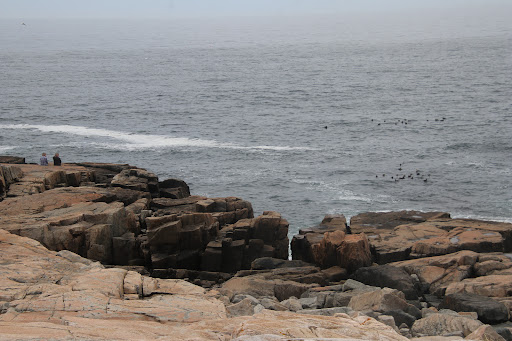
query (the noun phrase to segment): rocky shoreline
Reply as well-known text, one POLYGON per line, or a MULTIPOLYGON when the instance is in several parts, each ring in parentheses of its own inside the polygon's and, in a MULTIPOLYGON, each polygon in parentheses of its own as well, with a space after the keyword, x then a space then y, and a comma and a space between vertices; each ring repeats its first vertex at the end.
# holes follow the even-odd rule
POLYGON ((255 218, 251 203, 239 198, 209 198, 191 195, 188 185, 181 179, 159 180, 156 175, 144 169, 123 164, 75 163, 57 167, 26 164, 22 158, 0 156, 0 340, 69 339, 113 340, 130 339, 246 340, 317 339, 366 340, 512 340, 512 224, 464 219, 452 219, 447 212, 414 212, 363 213, 351 218, 349 225, 343 215, 326 216, 318 226, 303 229, 289 240, 288 222, 278 212, 266 212, 255 218))

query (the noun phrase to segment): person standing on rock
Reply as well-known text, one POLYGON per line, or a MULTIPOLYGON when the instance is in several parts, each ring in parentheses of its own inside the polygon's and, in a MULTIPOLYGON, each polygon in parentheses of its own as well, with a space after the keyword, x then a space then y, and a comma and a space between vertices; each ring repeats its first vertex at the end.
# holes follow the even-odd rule
POLYGON ((40 159, 40 165, 44 166, 48 166, 48 161, 46 155, 46 153, 42 153, 42 155, 40 159))
POLYGON ((59 153, 55 153, 54 157, 53 155, 54 166, 61 166, 61 160, 59 156, 59 153))

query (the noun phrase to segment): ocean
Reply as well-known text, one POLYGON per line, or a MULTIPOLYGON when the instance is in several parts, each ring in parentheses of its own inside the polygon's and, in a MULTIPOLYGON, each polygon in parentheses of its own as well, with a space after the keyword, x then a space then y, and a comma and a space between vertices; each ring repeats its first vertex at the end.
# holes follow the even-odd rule
POLYGON ((446 211, 454 217, 477 218, 512 222, 512 41, 512 23, 506 13, 431 13, 408 15, 382 15, 372 14, 327 16, 146 20, 91 20, 81 19, 25 20, 25 26, 15 20, 0 20, 0 154, 26 157, 27 162, 37 162, 43 151, 51 157, 57 151, 64 162, 102 162, 127 163, 153 171, 161 180, 173 177, 185 179, 194 194, 212 197, 237 196, 252 202, 256 215, 268 210, 279 211, 290 223, 290 237, 301 228, 318 224, 326 214, 342 213, 348 218, 362 212, 403 210, 446 211))

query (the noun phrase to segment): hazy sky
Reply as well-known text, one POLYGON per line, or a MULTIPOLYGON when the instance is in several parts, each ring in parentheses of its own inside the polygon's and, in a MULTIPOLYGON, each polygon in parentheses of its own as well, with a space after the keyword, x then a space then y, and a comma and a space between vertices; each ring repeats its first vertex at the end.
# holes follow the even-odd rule
POLYGON ((137 18, 184 17, 241 16, 323 14, 359 12, 394 12, 415 10, 434 9, 465 10, 477 7, 501 9, 512 12, 512 0, 149 0, 145 1, 139 0, 0 0, 0 18, 53 18, 57 17, 72 18, 82 17, 91 18, 137 18))

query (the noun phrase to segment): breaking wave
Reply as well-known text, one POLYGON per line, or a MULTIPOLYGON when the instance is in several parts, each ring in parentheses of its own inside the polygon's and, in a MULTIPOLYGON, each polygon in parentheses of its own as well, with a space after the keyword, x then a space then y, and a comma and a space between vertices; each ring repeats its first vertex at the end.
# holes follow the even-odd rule
POLYGON ((213 148, 238 149, 260 151, 282 151, 305 150, 314 150, 316 149, 305 147, 277 146, 268 145, 246 146, 230 143, 223 143, 213 140, 182 137, 172 137, 163 135, 139 134, 111 130, 68 125, 46 125, 12 124, 8 125, 2 124, 0 129, 10 129, 37 130, 46 133, 61 133, 79 136, 108 138, 122 142, 120 143, 93 142, 93 144, 114 149, 131 150, 167 148, 193 147, 198 148, 213 148))

